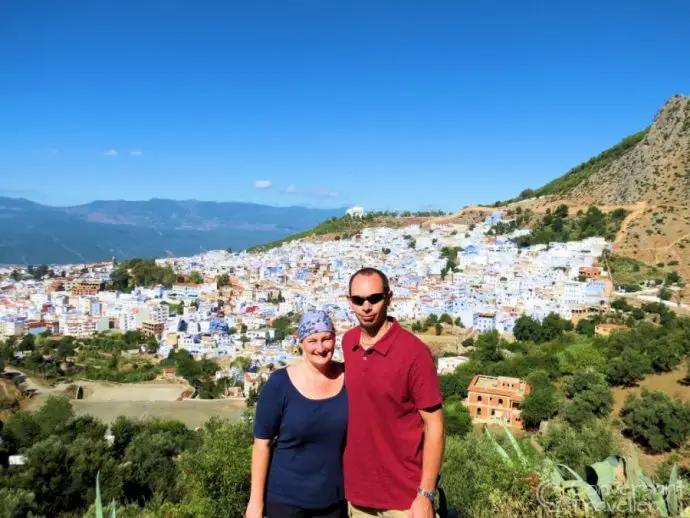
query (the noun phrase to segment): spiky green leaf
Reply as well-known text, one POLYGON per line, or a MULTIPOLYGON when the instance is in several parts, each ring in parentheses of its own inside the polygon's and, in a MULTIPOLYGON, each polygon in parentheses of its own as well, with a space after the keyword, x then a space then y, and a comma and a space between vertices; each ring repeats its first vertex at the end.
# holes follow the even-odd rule
POLYGON ((95 508, 96 514, 96 518, 103 518, 103 509, 101 500, 100 483, 99 479, 100 477, 100 472, 98 470, 96 480, 96 495, 95 502, 96 510, 95 508))
POLYGON ((498 443, 493 436, 489 431, 487 426, 485 424, 484 429, 485 435, 489 438, 494 448, 497 452, 508 464, 512 465, 512 461, 507 453, 498 443))

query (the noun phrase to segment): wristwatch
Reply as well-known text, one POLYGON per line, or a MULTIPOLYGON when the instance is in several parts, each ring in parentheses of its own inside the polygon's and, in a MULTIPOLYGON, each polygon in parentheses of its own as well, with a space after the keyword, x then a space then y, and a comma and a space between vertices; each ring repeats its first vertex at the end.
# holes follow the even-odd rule
POLYGON ((429 499, 433 502, 435 498, 437 492, 436 490, 430 491, 425 490, 420 487, 417 488, 417 493, 420 495, 425 497, 429 499))

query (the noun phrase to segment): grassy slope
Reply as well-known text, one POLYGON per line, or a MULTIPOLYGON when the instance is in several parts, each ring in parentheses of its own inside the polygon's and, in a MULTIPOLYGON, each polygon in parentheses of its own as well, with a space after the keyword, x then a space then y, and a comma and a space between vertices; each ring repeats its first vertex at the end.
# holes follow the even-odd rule
MULTIPOLYGON (((526 196, 522 196, 525 198, 536 196, 555 195, 561 195, 569 192, 586 180, 597 171, 607 166, 617 159, 623 156, 647 135, 649 128, 645 128, 644 130, 624 138, 621 142, 597 155, 589 160, 575 167, 563 175, 555 179, 526 196)), ((507 203, 521 199, 521 197, 506 201, 507 203)))
POLYGON ((329 219, 306 231, 288 236, 282 239, 248 249, 249 252, 262 252, 280 246, 284 243, 311 237, 332 236, 330 237, 349 238, 367 227, 392 226, 408 225, 418 221, 418 218, 395 218, 388 216, 374 216, 368 215, 361 218, 355 218, 348 216, 336 217, 329 219))
POLYGON ((664 279, 666 275, 665 271, 660 271, 657 267, 651 266, 633 258, 613 254, 608 257, 608 263, 611 269, 616 284, 621 285, 626 285, 639 284, 646 280, 653 279, 664 279))

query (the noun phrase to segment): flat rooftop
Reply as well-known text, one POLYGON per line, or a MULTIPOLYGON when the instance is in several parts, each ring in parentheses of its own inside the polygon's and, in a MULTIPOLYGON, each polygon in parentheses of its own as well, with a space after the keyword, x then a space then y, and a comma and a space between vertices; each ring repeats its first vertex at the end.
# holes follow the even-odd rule
POLYGON ((518 378, 510 377, 494 377, 482 375, 478 375, 475 382, 470 386, 485 389, 496 389, 509 391, 515 393, 522 393, 521 384, 526 385, 526 382, 518 378))

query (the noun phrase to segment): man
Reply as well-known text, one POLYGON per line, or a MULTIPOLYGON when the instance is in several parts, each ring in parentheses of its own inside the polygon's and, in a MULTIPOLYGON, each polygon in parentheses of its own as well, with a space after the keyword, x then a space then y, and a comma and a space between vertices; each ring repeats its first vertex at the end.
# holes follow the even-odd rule
POLYGON ((411 333, 401 327, 397 320, 387 315, 392 296, 387 276, 374 268, 362 268, 350 278, 348 301, 360 324, 344 335, 342 344, 346 370, 345 377, 349 400, 349 420, 344 462, 345 495, 349 503, 350 518, 434 518, 433 504, 444 448, 444 428, 441 391, 432 355, 428 347, 411 333))

